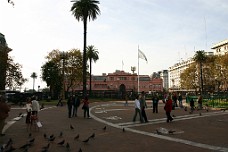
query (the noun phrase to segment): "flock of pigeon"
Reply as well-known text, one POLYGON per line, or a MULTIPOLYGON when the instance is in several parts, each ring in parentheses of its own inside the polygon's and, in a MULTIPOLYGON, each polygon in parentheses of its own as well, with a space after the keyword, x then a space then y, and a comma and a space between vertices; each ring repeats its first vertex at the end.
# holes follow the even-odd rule
MULTIPOLYGON (((55 134, 47 135, 45 132, 43 135, 44 140, 48 141, 47 142, 47 144, 40 148, 39 152, 46 152, 50 151, 50 147, 54 144, 58 146, 65 147, 64 149, 66 149, 63 151, 69 152, 71 151, 71 147, 69 142, 67 142, 64 138, 63 132, 61 131, 58 136, 53 135, 55 134)), ((29 133, 28 138, 28 140, 23 145, 16 147, 14 146, 14 142, 11 137, 5 144, 1 145, 1 147, 0 152, 11 152, 15 151, 28 152, 31 147, 35 144, 35 137, 32 136, 32 133, 29 133)), ((91 140, 89 139, 95 139, 95 133, 92 133, 90 136, 85 139, 81 140, 80 139, 79 140, 80 136, 78 133, 73 139, 74 141, 78 141, 83 143, 86 144, 91 140)), ((105 126, 101 129, 104 131, 106 131, 107 127, 105 126)), ((72 125, 70 125, 70 129, 73 130, 74 130, 74 126, 72 125)), ((82 148, 80 148, 79 147, 78 152, 82 152, 82 148)), ((122 131, 125 132, 125 131, 124 127, 122 131)))

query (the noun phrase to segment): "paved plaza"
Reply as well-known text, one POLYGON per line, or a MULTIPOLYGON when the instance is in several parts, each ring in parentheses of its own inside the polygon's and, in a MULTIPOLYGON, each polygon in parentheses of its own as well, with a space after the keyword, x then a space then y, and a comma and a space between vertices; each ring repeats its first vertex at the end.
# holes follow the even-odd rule
POLYGON ((27 113, 23 107, 13 106, 7 119, 8 124, 5 128, 5 136, 0 137, 0 145, 4 145, 9 141, 10 137, 13 141, 12 145, 18 152, 23 151, 39 152, 44 151, 44 147, 49 145, 49 148, 45 151, 56 152, 72 151, 95 152, 150 152, 154 151, 159 152, 171 151, 176 152, 193 152, 228 151, 228 111, 209 109, 209 111, 204 110, 194 111, 191 115, 189 112, 189 108, 186 112, 183 108, 177 108, 170 113, 174 116, 174 121, 170 123, 166 123, 166 117, 163 103, 159 103, 159 109, 158 113, 152 113, 151 101, 147 101, 148 107, 146 111, 149 122, 147 123, 140 123, 138 117, 138 121, 132 122, 134 111, 134 107, 133 102, 130 102, 128 106, 124 106, 124 103, 120 101, 115 102, 95 103, 90 103, 90 109, 91 119, 85 119, 81 108, 79 106, 78 117, 68 118, 67 106, 59 107, 47 105, 39 114, 39 118, 43 126, 38 129, 32 126, 31 130, 27 130, 25 122, 25 117, 16 117, 21 113, 27 113), (34 138, 36 140, 27 148, 20 148, 34 138), (49 136, 54 135, 55 139, 51 142, 49 136), (61 145, 57 143, 63 141, 65 142, 61 145), (46 134, 47 138, 44 138, 44 134, 46 134), (71 124, 74 129, 70 128, 71 124), (94 137, 89 138, 92 134, 94 137))

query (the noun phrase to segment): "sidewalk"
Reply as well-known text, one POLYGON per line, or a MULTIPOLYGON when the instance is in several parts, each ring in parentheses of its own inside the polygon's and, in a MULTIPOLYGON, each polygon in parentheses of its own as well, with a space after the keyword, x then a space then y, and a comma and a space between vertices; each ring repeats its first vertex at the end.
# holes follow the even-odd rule
MULTIPOLYGON (((163 104, 159 104, 159 113, 155 114, 152 113, 151 105, 148 101, 149 106, 146 110, 148 118, 151 122, 142 124, 137 122, 133 124, 132 119, 134 112, 133 103, 129 102, 129 106, 124 106, 124 104, 120 102, 109 102, 107 103, 90 103, 92 119, 84 119, 81 107, 79 109, 78 117, 68 118, 67 106, 59 107, 46 107, 47 109, 40 111, 39 118, 43 125, 38 131, 33 128, 32 131, 27 131, 24 117, 16 122, 6 130, 6 136, 0 138, 0 145, 4 144, 11 138, 12 138, 14 146, 18 152, 23 150, 17 148, 25 144, 29 139, 35 138, 33 145, 29 147, 28 151, 38 152, 42 151, 42 148, 50 143, 49 151, 53 152, 72 151, 79 151, 80 147, 83 152, 96 152, 113 151, 124 152, 128 151, 133 152, 143 151, 148 152, 154 151, 158 152, 171 151, 179 152, 187 151, 196 152, 221 151, 228 150, 228 142, 227 138, 228 130, 227 131, 228 125, 227 112, 216 111, 195 111, 192 115, 182 109, 176 108, 176 110, 172 111, 172 115, 175 115, 173 123, 165 123, 165 114, 163 108, 163 104), (159 128, 164 128, 175 131, 177 133, 171 134, 158 135, 155 130, 159 128), (51 142, 43 137, 44 133, 48 136, 53 134, 56 138, 51 142), (93 134, 94 132, 96 137, 90 139, 87 143, 81 142, 93 134), (57 143, 65 139, 64 145, 58 145, 57 143), (79 139, 74 141, 74 139, 79 133, 79 139), (58 137, 61 131, 63 133, 62 137, 58 137), (70 148, 65 148, 68 142, 70 148), (75 129, 70 129, 71 124, 75 129), (102 129, 106 126, 106 130, 102 129), (31 137, 28 136, 31 132, 31 137), (124 127, 125 132, 122 131, 124 127), (212 148, 218 148, 215 150, 212 148), (203 148, 202 146, 207 146, 203 148)), ((9 118, 7 120, 9 121, 16 117, 20 112, 25 112, 25 109, 12 109, 17 107, 12 107, 9 118)))

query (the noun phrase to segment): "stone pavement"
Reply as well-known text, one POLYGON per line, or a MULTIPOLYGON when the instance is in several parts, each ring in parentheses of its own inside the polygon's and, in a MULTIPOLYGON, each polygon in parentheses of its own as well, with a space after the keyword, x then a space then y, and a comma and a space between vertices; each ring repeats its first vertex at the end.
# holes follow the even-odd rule
POLYGON ((194 111, 192 115, 188 111, 178 108, 172 111, 172 115, 174 115, 174 121, 170 123, 166 123, 166 117, 163 109, 164 103, 159 103, 159 113, 152 113, 151 102, 148 100, 148 107, 146 111, 149 123, 132 122, 134 111, 134 107, 131 101, 128 106, 124 106, 123 102, 90 103, 90 112, 92 119, 84 119, 81 107, 79 107, 78 117, 68 118, 67 107, 45 106, 44 110, 40 111, 39 118, 43 125, 38 131, 34 126, 31 131, 26 129, 25 117, 15 120, 19 113, 25 113, 25 109, 19 107, 13 106, 7 119, 9 126, 5 131, 6 136, 0 137, 0 145, 4 145, 11 138, 14 146, 18 152, 26 150, 21 149, 18 148, 27 143, 30 139, 35 138, 34 142, 27 150, 33 152, 41 152, 43 147, 48 145, 50 143, 48 151, 53 152, 75 151, 92 152, 102 152, 106 151, 111 152, 115 151, 122 152, 139 152, 137 151, 149 152, 153 151, 160 152, 170 151, 177 152, 189 151, 193 152, 228 151, 228 111, 214 110, 204 110, 194 111), (55 141, 50 141, 42 136, 45 134, 49 137, 52 133, 55 137, 55 141), (83 142, 85 140, 94 133, 95 134, 95 138, 90 138, 87 143, 83 142), (63 145, 56 144, 63 140, 65 141, 63 145), (60 138, 59 136, 60 132, 64 133, 60 138), (78 135, 79 135, 79 139, 73 139, 78 135), (175 133, 166 133, 171 130, 175 133), (75 129, 70 129, 71 124, 75 129), (66 147, 68 142, 69 148, 66 147), (102 129, 106 126, 106 130, 102 129), (31 137, 28 136, 31 132, 31 137))

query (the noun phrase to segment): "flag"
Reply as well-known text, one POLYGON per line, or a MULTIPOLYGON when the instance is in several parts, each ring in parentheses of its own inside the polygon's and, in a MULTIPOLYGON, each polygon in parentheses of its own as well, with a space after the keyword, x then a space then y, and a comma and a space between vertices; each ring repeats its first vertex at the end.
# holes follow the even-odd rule
POLYGON ((138 50, 138 58, 139 58, 143 59, 147 61, 147 59, 144 53, 139 49, 138 50))

